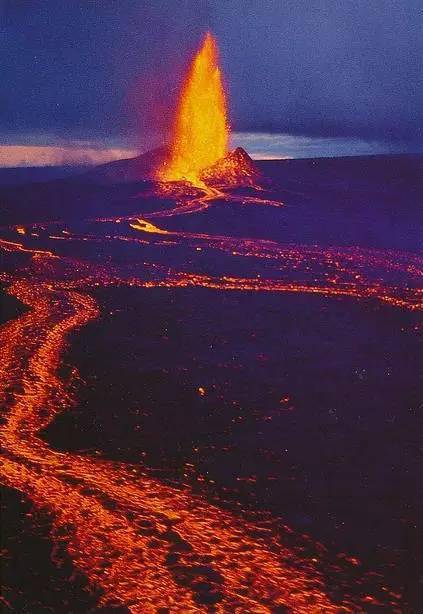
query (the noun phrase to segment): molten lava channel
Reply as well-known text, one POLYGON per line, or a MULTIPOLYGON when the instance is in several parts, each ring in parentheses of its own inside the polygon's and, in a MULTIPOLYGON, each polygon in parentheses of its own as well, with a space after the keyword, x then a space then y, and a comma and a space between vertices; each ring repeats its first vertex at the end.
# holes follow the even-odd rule
POLYGON ((218 50, 216 41, 209 31, 205 36, 201 47, 193 60, 187 76, 182 88, 178 104, 173 128, 169 159, 165 165, 159 172, 159 179, 163 181, 187 181, 200 187, 204 185, 200 177, 201 171, 211 166, 226 155, 228 149, 229 129, 227 118, 226 100, 221 73, 218 62, 218 50))

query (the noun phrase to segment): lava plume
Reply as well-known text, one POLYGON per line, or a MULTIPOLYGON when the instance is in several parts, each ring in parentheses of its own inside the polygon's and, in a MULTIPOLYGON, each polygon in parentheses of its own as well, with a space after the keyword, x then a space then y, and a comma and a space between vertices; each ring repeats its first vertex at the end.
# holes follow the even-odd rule
POLYGON ((228 148, 229 129, 226 108, 226 100, 221 73, 218 63, 218 52, 217 43, 209 31, 205 36, 201 47, 193 60, 181 92, 174 123, 169 157, 164 167, 159 170, 159 179, 163 181, 175 181, 186 180, 195 185, 203 185, 200 176, 201 171, 212 165, 218 160, 224 157, 228 148))
POLYGON ((206 193, 206 199, 216 195, 219 188, 256 187, 261 183, 261 174, 246 151, 239 147, 232 152, 228 150, 230 131, 227 116, 227 103, 221 73, 218 62, 218 50, 216 40, 208 31, 200 48, 192 62, 182 87, 173 124, 170 144, 142 154, 134 158, 114 161, 98 167, 88 175, 93 182, 106 183, 117 183, 144 180, 158 180, 160 184, 160 193, 175 194, 175 190, 187 194, 187 182, 206 193), (164 186, 168 182, 181 182, 179 186, 164 186))

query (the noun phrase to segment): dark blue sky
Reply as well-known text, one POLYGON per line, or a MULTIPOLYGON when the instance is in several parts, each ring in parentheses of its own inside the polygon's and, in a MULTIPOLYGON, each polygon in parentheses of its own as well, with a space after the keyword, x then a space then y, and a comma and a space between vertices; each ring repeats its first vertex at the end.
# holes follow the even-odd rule
POLYGON ((234 129, 333 137, 337 136, 409 142, 411 150, 421 139, 423 98, 421 89, 422 27, 418 1, 414 0, 154 0, 0 0, 0 132, 5 142, 41 141, 46 134, 65 139, 110 139, 137 135, 142 143, 144 132, 166 127, 184 67, 206 29, 210 28, 218 39, 225 76, 229 88, 231 121, 234 129))

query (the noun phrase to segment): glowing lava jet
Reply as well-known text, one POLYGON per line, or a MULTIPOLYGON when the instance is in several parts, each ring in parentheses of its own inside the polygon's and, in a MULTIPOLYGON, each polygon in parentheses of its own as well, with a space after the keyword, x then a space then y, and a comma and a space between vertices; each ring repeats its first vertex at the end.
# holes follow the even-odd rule
POLYGON ((169 157, 164 167, 159 172, 159 179, 163 181, 188 181, 195 185, 200 186, 204 185, 200 177, 202 171, 211 166, 226 155, 228 149, 229 129, 227 118, 226 100, 221 73, 218 63, 218 52, 217 43, 209 31, 205 36, 201 47, 193 60, 181 92, 173 128, 172 141, 169 157))

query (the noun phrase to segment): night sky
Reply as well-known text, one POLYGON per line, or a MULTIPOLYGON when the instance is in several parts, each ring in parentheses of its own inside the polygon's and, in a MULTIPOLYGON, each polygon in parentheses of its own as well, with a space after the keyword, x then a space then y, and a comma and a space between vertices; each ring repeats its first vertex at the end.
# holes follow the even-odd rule
POLYGON ((55 141, 100 139, 104 142, 149 145, 152 135, 165 134, 183 71, 206 29, 210 28, 218 39, 224 73, 229 92, 231 123, 234 130, 275 134, 284 133, 322 138, 353 138, 405 144, 406 150, 415 151, 422 136, 422 92, 417 84, 421 83, 422 31, 418 0, 332 0, 167 0, 63 1, 51 0, 33 1, 0 0, 1 31, 0 130, 5 144, 50 144, 55 141))

